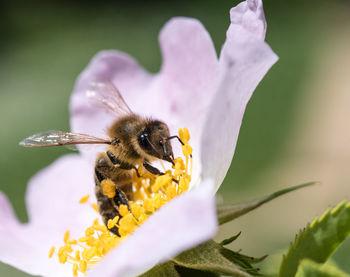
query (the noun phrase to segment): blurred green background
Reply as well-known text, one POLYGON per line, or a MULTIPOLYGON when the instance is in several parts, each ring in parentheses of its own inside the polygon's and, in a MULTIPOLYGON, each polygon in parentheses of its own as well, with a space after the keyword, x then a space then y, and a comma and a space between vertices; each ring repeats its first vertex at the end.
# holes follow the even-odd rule
MULTIPOLYGON (((243 249, 244 253, 257 256, 272 254, 261 267, 268 273, 277 272, 276 264, 300 228, 331 206, 350 195, 349 171, 350 157, 349 145, 350 139, 349 121, 350 85, 350 1, 279 1, 265 0, 265 17, 268 22, 267 41, 280 58, 258 87, 247 108, 232 166, 218 194, 218 202, 232 203, 246 201, 279 189, 307 181, 320 180, 323 185, 294 193, 265 206, 232 224, 226 224, 218 234, 218 239, 243 231, 241 238, 232 245, 233 249, 243 249)), ((161 62, 157 38, 159 30, 168 19, 178 15, 198 18, 210 32, 218 51, 223 43, 229 22, 229 9, 239 1, 203 1, 4 1, 0 5, 0 138, 0 190, 6 193, 21 221, 27 221, 24 199, 27 182, 34 173, 69 151, 64 149, 25 149, 18 146, 18 142, 29 135, 46 130, 69 130, 68 101, 76 78, 95 53, 103 49, 119 49, 132 55, 146 68, 152 72, 158 72, 161 62)), ((348 240, 333 256, 333 260, 344 270, 350 273, 350 244, 348 240)), ((0 276, 28 276, 6 265, 0 264, 0 276)))

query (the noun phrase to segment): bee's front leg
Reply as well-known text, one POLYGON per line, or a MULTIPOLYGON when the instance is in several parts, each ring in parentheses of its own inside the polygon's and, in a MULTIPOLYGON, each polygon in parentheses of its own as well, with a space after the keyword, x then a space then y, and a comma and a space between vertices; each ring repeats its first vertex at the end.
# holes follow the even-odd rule
POLYGON ((134 169, 136 172, 137 177, 141 178, 140 177, 140 175, 136 166, 134 166, 127 164, 121 163, 115 156, 112 152, 108 151, 106 153, 108 157, 114 166, 118 167, 122 169, 134 169))
MULTIPOLYGON (((163 175, 166 174, 162 172, 158 169, 149 164, 147 161, 144 161, 143 164, 144 168, 151 173, 155 175, 163 175)), ((177 180, 173 178, 172 179, 173 181, 177 183, 178 183, 178 180, 177 180)))
POLYGON ((121 163, 115 156, 112 152, 108 151, 106 153, 108 157, 114 166, 115 165, 120 165, 121 163))
POLYGON ((155 175, 163 175, 166 174, 160 171, 160 170, 155 167, 154 167, 151 165, 146 161, 144 161, 143 164, 144 168, 151 173, 155 175))

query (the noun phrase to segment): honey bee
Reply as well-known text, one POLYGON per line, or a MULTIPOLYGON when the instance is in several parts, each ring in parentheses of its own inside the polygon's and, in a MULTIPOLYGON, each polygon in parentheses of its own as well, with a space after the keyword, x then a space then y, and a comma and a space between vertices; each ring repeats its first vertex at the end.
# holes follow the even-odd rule
MULTIPOLYGON (((174 156, 171 143, 171 140, 175 138, 183 145, 183 143, 178 136, 170 136, 169 129, 166 123, 156 119, 146 118, 133 113, 126 103, 118 90, 112 83, 106 82, 98 82, 92 84, 87 92, 87 96, 115 114, 116 118, 107 131, 108 139, 104 139, 84 134, 56 131, 50 131, 36 134, 27 138, 20 142, 20 146, 31 147, 64 146, 82 144, 107 144, 107 152, 99 153, 96 159, 94 168, 95 190, 98 205, 98 209, 106 226, 109 219, 113 219, 119 215, 119 206, 123 204, 128 207, 128 201, 133 199, 133 192, 132 188, 133 178, 133 169, 139 177, 138 167, 142 165, 144 169, 155 175, 161 175, 165 174, 155 167, 151 165, 151 162, 157 160, 164 160, 174 165, 174 156), (109 198, 103 194, 101 182, 107 179, 111 180, 115 185, 115 197, 109 198)), ((117 227, 114 227, 110 230, 117 235, 119 235, 117 227)))

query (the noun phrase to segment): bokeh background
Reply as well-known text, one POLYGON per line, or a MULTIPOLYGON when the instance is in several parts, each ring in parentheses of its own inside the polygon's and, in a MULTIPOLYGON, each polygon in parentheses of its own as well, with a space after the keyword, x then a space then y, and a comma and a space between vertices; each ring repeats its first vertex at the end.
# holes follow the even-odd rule
MULTIPOLYGON (((281 1, 265 0, 264 5, 268 25, 267 40, 280 59, 267 75, 257 89, 248 105, 241 130, 236 152, 231 168, 218 194, 218 203, 235 203, 249 200, 288 186, 315 180, 322 181, 321 185, 290 194, 272 202, 231 224, 224 225, 217 236, 218 240, 242 231, 242 235, 231 247, 236 250, 241 249, 244 253, 257 256, 267 254, 271 255, 261 267, 267 273, 277 272, 276 264, 293 239, 297 231, 329 207, 350 196, 349 166, 350 160, 350 2, 345 0, 320 1, 281 1)), ((218 52, 223 43, 229 22, 228 10, 239 2, 226 0, 216 1, 162 1, 1 1, 0 9, 0 188, 9 198, 20 220, 25 222, 27 218, 24 200, 27 182, 32 175, 69 151, 61 148, 39 149, 25 149, 18 146, 20 140, 34 133, 52 129, 69 130, 68 102, 75 79, 95 53, 103 49, 119 49, 132 55, 146 68, 152 72, 158 72, 161 62, 157 38, 161 26, 171 17, 180 15, 198 18, 210 32, 218 52)), ((333 255, 333 261, 350 274, 350 240, 333 255)), ((0 276, 28 276, 24 273, 0 263, 0 276)))

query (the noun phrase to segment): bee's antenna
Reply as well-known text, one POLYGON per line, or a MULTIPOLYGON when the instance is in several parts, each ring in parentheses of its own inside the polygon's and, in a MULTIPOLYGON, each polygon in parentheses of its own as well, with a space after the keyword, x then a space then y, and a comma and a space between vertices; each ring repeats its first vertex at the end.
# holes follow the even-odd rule
MULTIPOLYGON (((183 141, 176 135, 172 136, 169 137, 165 139, 167 140, 170 140, 175 138, 178 139, 179 142, 183 145, 185 145, 183 141)), ((190 154, 191 159, 192 158, 192 154, 190 154)))
POLYGON ((177 138, 179 142, 183 145, 184 145, 184 142, 176 135, 172 136, 169 137, 165 139, 167 140, 170 140, 176 138, 177 138))

